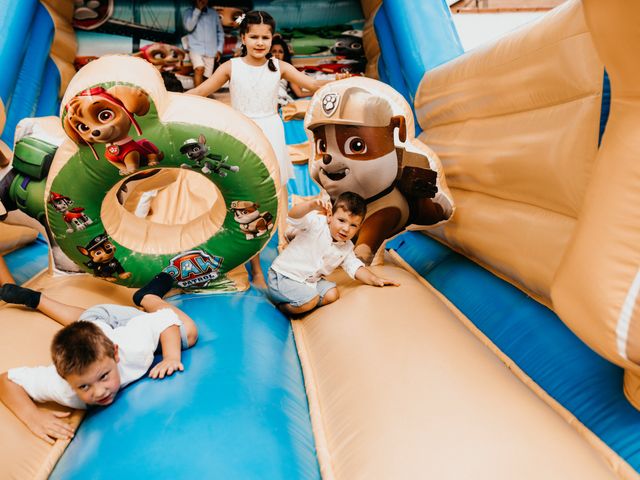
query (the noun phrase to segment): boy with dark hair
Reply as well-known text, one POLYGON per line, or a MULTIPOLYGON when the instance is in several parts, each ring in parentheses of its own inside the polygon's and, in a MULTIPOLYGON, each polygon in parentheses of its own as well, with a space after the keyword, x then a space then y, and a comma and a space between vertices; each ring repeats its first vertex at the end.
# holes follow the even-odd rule
POLYGON ((332 207, 329 201, 318 199, 311 200, 294 206, 289 212, 288 222, 296 229, 296 235, 287 248, 276 258, 268 272, 268 294, 277 307, 288 314, 299 315, 335 301, 340 297, 335 283, 323 278, 341 265, 349 276, 369 285, 381 287, 388 285, 398 286, 397 282, 379 277, 365 267, 353 252, 354 244, 350 241, 357 233, 366 214, 366 201, 360 196, 351 192, 344 192, 337 198, 332 207))
POLYGON ((134 303, 143 308, 144 312, 132 307, 106 304, 94 306, 86 310, 58 302, 39 292, 12 284, 6 284, 0 288, 0 300, 36 309, 64 326, 55 336, 51 344, 52 366, 14 368, 0 375, 0 399, 35 435, 49 443, 54 443, 55 439, 70 439, 73 435, 73 428, 63 419, 70 414, 40 410, 35 402, 53 401, 64 406, 82 409, 90 405, 106 406, 113 402, 119 389, 145 375, 154 360, 154 353, 160 343, 163 359, 149 371, 149 377, 161 379, 184 369, 181 359, 181 350, 193 346, 197 339, 197 329, 193 319, 161 298, 171 289, 173 278, 162 272, 148 284, 134 293, 134 303))

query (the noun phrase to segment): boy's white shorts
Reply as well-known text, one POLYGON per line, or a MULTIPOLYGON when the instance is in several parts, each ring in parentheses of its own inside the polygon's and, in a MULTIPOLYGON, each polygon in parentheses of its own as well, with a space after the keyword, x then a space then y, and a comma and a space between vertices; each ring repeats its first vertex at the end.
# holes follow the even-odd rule
POLYGON ((198 54, 194 52, 189 52, 189 56, 193 67, 194 68, 204 67, 204 76, 209 77, 212 75, 214 67, 215 61, 214 57, 205 56, 198 54))

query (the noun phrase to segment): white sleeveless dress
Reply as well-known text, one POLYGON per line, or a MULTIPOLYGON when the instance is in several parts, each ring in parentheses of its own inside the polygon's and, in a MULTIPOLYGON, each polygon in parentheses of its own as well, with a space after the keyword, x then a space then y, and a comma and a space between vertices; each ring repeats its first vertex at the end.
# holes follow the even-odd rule
POLYGON ((249 117, 260 127, 271 144, 279 162, 281 179, 281 184, 286 184, 289 179, 294 177, 294 172, 286 144, 283 123, 277 112, 278 100, 278 94, 280 83, 280 67, 277 59, 272 59, 278 71, 272 72, 268 67, 268 62, 259 67, 249 65, 240 57, 231 59, 230 95, 232 107, 249 117))

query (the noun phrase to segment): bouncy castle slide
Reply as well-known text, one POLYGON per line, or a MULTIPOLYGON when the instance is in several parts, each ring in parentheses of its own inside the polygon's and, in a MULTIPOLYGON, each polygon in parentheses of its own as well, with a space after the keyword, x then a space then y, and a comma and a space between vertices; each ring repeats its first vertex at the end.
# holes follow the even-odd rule
MULTIPOLYGON (((50 446, 33 436, 6 408, 0 407, 2 478, 169 478, 589 478, 638 478, 640 454, 634 303, 637 295, 637 216, 633 214, 638 146, 638 69, 632 57, 640 43, 634 20, 640 10, 626 2, 570 1, 539 20, 486 47, 462 55, 445 2, 386 2, 363 2, 368 71, 394 87, 410 103, 422 131, 420 138, 439 156, 456 209, 452 219, 424 233, 406 232, 391 240, 377 273, 399 280, 401 287, 379 289, 357 284, 339 272, 333 277, 341 287, 341 300, 290 323, 257 291, 172 297, 197 322, 201 333, 198 345, 184 353, 185 372, 160 382, 143 379, 123 390, 112 407, 88 410, 72 442, 50 446), (612 84, 609 104, 605 68, 612 84)), ((170 139, 158 146, 178 156, 181 124, 212 125, 225 134, 203 131, 236 152, 240 173, 246 165, 265 173, 251 185, 269 206, 278 198, 273 158, 249 123, 209 100, 169 96, 141 62, 112 57, 84 68, 66 89, 60 114, 79 91, 96 84, 134 83, 150 94, 152 110, 139 124, 147 137, 170 139), (177 123, 153 130, 154 119, 177 123), (212 116, 192 114, 206 105, 212 116), (221 126, 219 117, 234 119, 229 127, 221 126), (105 67, 125 65, 119 74, 105 67)), ((0 369, 47 362, 49 340, 58 327, 38 313, 4 305, 0 309, 0 369)), ((131 289, 87 275, 42 275, 27 283, 53 297, 82 307, 101 302, 130 303, 131 289)), ((65 140, 59 121, 33 124, 58 147, 42 191, 67 185, 68 166, 91 166, 120 186, 118 174, 109 164, 96 165, 92 150, 65 140)), ((111 234, 123 253, 135 238, 119 218, 106 218, 95 204, 87 215, 111 234)), ((82 259, 66 245, 65 227, 52 209, 33 200, 24 209, 46 215, 61 249, 73 260, 82 259)), ((193 175, 169 179, 182 188, 166 188, 170 195, 192 193, 193 175)), ((168 255, 155 235, 146 237, 139 250, 155 243, 144 255, 168 255)), ((215 181, 219 193, 227 200, 233 175, 215 181)), ((213 208, 204 217, 219 227, 226 212, 213 208)), ((262 252, 265 265, 275 256, 273 241, 262 252)), ((18 251, 6 256, 14 271, 20 272, 18 251)), ((26 196, 39 181, 14 190, 26 196)), ((291 184, 292 193, 307 195, 317 192, 297 188, 291 184)), ((200 196, 196 203, 210 206, 211 199, 200 196)), ((414 121, 410 113, 405 120, 411 134, 414 121)), ((169 182, 158 173, 155 186, 169 182)), ((144 281, 144 269, 130 272, 144 281)))

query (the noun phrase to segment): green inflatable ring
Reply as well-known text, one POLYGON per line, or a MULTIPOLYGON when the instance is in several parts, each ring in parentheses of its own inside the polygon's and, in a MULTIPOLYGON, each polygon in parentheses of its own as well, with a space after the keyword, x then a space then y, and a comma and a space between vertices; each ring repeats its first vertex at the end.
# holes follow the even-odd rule
MULTIPOLYGON (((47 184, 47 220, 52 235, 64 253, 87 273, 127 286, 141 286, 162 270, 172 275, 180 287, 197 289, 236 290, 237 286, 228 273, 258 253, 274 233, 278 208, 278 191, 277 180, 266 164, 249 145, 219 128, 181 122, 160 122, 155 104, 145 90, 134 84, 107 82, 93 85, 74 96, 63 108, 62 121, 67 135, 79 145, 47 184), (184 249, 184 238, 179 238, 180 249, 166 247, 165 243, 176 244, 176 236, 183 235, 190 225, 145 225, 139 236, 147 236, 148 240, 141 249, 138 238, 133 241, 120 233, 139 221, 132 214, 119 212, 125 208, 118 196, 132 180, 148 180, 155 176, 180 175, 186 170, 201 175, 214 185, 221 197, 216 203, 220 212, 224 200, 224 214, 206 212, 193 221, 199 225, 215 225, 214 233, 184 249), (115 86, 141 90, 149 99, 148 111, 140 116, 128 111, 123 114, 131 124, 127 134, 131 139, 109 144, 84 140, 82 134, 96 133, 100 129, 82 118, 87 115, 85 101, 102 102, 102 111, 93 114, 98 120, 107 118, 125 104, 112 93, 115 86), (138 166, 132 172, 123 172, 125 162, 116 158, 138 150, 138 166)), ((55 158, 53 172, 59 156, 64 155, 60 147, 55 158)), ((191 228, 197 237, 203 229, 191 228)))

